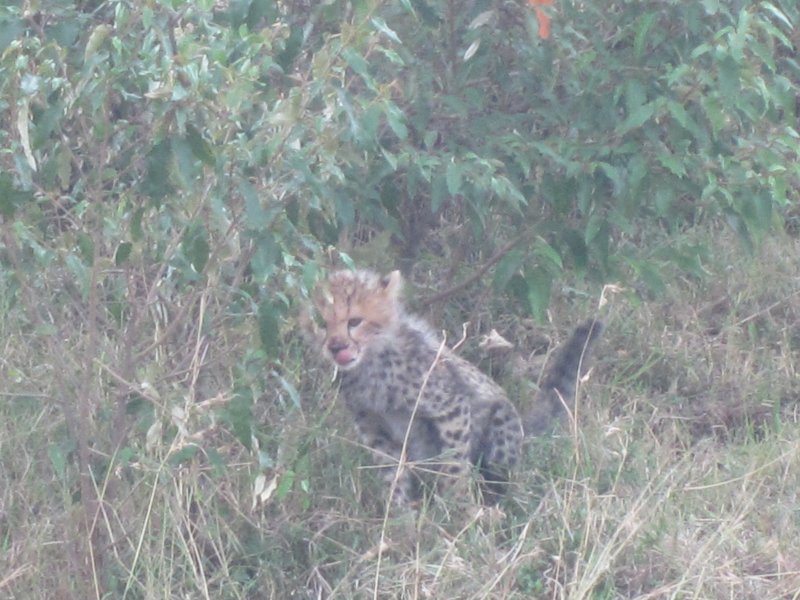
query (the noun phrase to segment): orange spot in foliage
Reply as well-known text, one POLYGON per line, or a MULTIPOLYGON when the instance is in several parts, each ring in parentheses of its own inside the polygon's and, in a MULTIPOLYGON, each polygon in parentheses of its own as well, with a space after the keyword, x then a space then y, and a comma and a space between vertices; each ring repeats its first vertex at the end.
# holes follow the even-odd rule
POLYGON ((549 39, 551 30, 550 27, 550 18, 540 6, 553 6, 553 0, 528 0, 529 5, 532 6, 535 12, 537 20, 539 24, 538 33, 542 39, 549 39))

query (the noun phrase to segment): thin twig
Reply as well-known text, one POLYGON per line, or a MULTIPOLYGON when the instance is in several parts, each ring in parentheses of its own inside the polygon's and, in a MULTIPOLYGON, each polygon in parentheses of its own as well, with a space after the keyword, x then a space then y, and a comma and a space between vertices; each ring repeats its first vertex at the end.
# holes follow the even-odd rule
POLYGON ((463 281, 449 288, 422 299, 421 305, 424 306, 440 302, 459 292, 478 280, 493 266, 512 250, 512 249, 531 235, 531 231, 525 231, 507 243, 473 273, 463 281))

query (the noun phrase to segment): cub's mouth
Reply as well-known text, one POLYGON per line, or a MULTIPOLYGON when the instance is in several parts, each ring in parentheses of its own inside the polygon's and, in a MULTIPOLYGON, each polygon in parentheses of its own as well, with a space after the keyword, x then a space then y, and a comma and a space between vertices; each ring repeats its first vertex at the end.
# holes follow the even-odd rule
POLYGON ((352 348, 343 348, 335 351, 332 351, 332 355, 334 360, 338 366, 342 367, 346 367, 353 364, 356 360, 356 356, 352 348))

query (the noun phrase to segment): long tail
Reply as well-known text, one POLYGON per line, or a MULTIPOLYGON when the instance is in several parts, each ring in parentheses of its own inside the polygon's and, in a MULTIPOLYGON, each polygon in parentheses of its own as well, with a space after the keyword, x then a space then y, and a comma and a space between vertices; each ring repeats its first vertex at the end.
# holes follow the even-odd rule
POLYGON ((576 391, 576 385, 584 358, 588 355, 591 346, 599 337, 603 330, 603 323, 594 319, 586 321, 577 327, 569 339, 557 350, 555 358, 548 367, 539 390, 533 401, 531 408, 523 416, 523 424, 526 435, 538 435, 549 429, 554 419, 564 411, 564 407, 573 405, 576 391))

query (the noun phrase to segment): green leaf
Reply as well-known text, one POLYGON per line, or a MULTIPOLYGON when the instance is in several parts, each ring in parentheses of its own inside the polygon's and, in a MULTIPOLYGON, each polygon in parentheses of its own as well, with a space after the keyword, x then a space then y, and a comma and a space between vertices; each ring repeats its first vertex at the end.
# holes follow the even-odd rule
POLYGON ((526 271, 525 278, 527 285, 527 296, 529 308, 533 316, 540 322, 546 321, 546 314, 549 304, 552 282, 552 277, 549 271, 544 268, 539 267, 526 271))
POLYGON ((715 135, 724 130, 727 122, 727 117, 726 112, 718 97, 714 96, 706 96, 701 101, 705 115, 711 125, 712 130, 715 135))
POLYGON ((625 181, 622 172, 618 169, 610 164, 605 162, 597 162, 596 167, 612 182, 614 196, 618 197, 622 195, 622 193, 625 188, 625 181))
POLYGON ((446 168, 446 175, 445 175, 448 193, 452 196, 456 195, 461 191, 463 168, 463 164, 454 160, 456 159, 451 159, 446 168))
POLYGON ((774 3, 770 2, 760 2, 760 7, 765 9, 771 13, 775 17, 785 26, 788 31, 793 31, 795 27, 787 16, 785 12, 779 9, 774 3))
POLYGON ((94 264, 95 248, 94 240, 87 234, 83 232, 79 232, 77 236, 77 243, 83 261, 87 266, 91 266, 94 264))
POLYGON ((632 130, 640 128, 645 123, 652 118, 655 112, 655 104, 652 102, 645 104, 638 107, 628 115, 628 116, 616 129, 616 134, 621 136, 632 130))
POLYGON ((519 272, 525 256, 522 250, 517 249, 511 251, 502 258, 498 263, 495 269, 493 283, 493 287, 496 292, 500 292, 506 288, 509 282, 514 275, 519 272))
POLYGON ((284 73, 290 72, 292 68, 292 64, 299 53, 305 36, 303 23, 292 25, 290 29, 290 36, 284 41, 284 49, 275 56, 276 63, 280 66, 284 73))
POLYGON ((187 140, 192 151, 195 157, 204 163, 210 166, 215 166, 216 160, 212 147, 203 137, 197 128, 188 123, 186 127, 187 136, 187 140))
POLYGON ((561 271, 563 267, 562 259, 559 253, 548 243, 541 237, 536 240, 534 248, 534 254, 548 262, 552 268, 554 266, 557 271, 561 271))
MULTIPOLYGON (((35 128, 31 137, 31 141, 34 148, 40 148, 47 143, 54 131, 56 131, 60 124, 64 115, 64 103, 61 101, 55 101, 45 108, 35 119, 35 128)), ((61 151, 62 154, 70 155, 68 148, 62 146, 61 151)))
POLYGON ((611 237, 611 228, 608 221, 604 218, 593 215, 588 224, 585 234, 585 239, 594 259, 608 270, 609 264, 611 237))
POLYGON ((191 189, 199 173, 198 163, 187 138, 185 137, 177 137, 171 140, 171 150, 175 169, 176 181, 184 189, 191 189))
POLYGON ((34 198, 33 192, 26 192, 15 188, 12 177, 7 173, 0 173, 0 215, 8 218, 12 217, 19 206, 26 202, 32 201, 34 198))
POLYGON ((64 263, 73 279, 77 283, 82 297, 85 301, 89 296, 89 290, 92 278, 90 270, 85 262, 80 259, 76 253, 69 253, 64 259, 64 263))
POLYGON ((396 32, 389 27, 383 18, 377 17, 373 17, 370 21, 377 31, 381 32, 385 35, 391 40, 399 44, 403 44, 400 39, 396 32))
POLYGON ((588 249, 583 237, 576 229, 568 229, 562 233, 562 239, 569 249, 576 268, 582 270, 587 268, 589 261, 588 249))
POLYGON ((138 455, 136 450, 128 446, 127 446, 120 449, 116 456, 116 465, 123 468, 128 466, 137 459, 138 455))
POLYGON ((262 282, 266 281, 275 271, 282 250, 279 244, 275 239, 274 235, 269 231, 260 231, 255 241, 255 251, 250 261, 250 265, 255 281, 262 282))
POLYGON ((628 178, 627 185, 628 193, 637 197, 641 194, 642 188, 649 173, 649 165, 647 159, 640 154, 634 154, 631 158, 627 166, 628 178))
POLYGON ((763 230, 768 229, 771 224, 772 218, 772 201, 767 192, 762 191, 758 193, 753 194, 742 202, 742 213, 754 229, 763 230))
POLYGON ((404 122, 404 115, 395 104, 389 104, 385 110, 387 121, 391 129, 400 140, 405 140, 408 135, 408 130, 404 122))
POLYGON ((372 77, 369 72, 369 66, 367 62, 361 54, 357 52, 352 48, 348 47, 342 51, 342 55, 350 68, 361 77, 370 88, 374 88, 374 85, 372 77))
POLYGON ((675 155, 667 151, 662 151, 657 154, 658 161, 673 174, 679 177, 684 177, 686 174, 686 168, 684 163, 675 155))
POLYGON ((412 13, 414 10, 418 13, 426 27, 431 28, 438 28, 445 20, 427 0, 402 0, 402 2, 412 13))
POLYGON ((147 166, 142 185, 142 191, 154 201, 157 205, 174 189, 170 181, 170 166, 173 155, 171 142, 167 139, 154 145, 147 154, 146 162, 147 166))
POLYGON ((309 210, 307 216, 307 221, 311 234, 318 240, 326 244, 331 245, 335 243, 338 237, 338 231, 335 225, 328 220, 327 215, 318 210, 309 210))
POLYGON ((210 249, 207 232, 205 226, 201 223, 195 222, 187 231, 182 242, 182 247, 184 252, 195 272, 202 273, 206 265, 210 253, 210 249))
POLYGON ((132 249, 132 242, 122 242, 118 244, 115 252, 114 259, 115 265, 119 267, 127 261, 131 253, 132 249))
POLYGON ((282 307, 271 300, 265 299, 260 302, 257 310, 258 330, 262 348, 269 358, 274 358, 278 356, 280 344, 279 325, 279 321, 282 314, 282 307))
POLYGON ((637 265, 637 273, 642 282, 647 286, 649 290, 658 295, 662 295, 665 291, 666 287, 660 274, 654 266, 647 262, 642 262, 637 265))
POLYGON ((726 103, 730 105, 735 104, 738 95, 741 88, 741 70, 735 59, 730 55, 726 55, 720 61, 718 66, 719 86, 720 95, 726 103))
POLYGON ((240 392, 236 392, 222 413, 232 427, 234 435, 245 448, 250 450, 252 446, 252 425, 254 421, 252 413, 252 399, 249 392, 240 392))
POLYGON ((284 500, 293 487, 296 476, 295 472, 292 470, 288 470, 282 474, 274 495, 276 501, 284 500))
POLYGON ((90 22, 86 17, 89 15, 84 14, 71 19, 63 19, 54 23, 43 32, 49 41, 54 41, 63 48, 69 48, 76 47, 78 42, 78 38, 85 33, 86 29, 90 26, 90 22))
POLYGON ((727 211, 725 216, 728 224, 737 234, 744 247, 751 253, 754 251, 753 239, 745 221, 737 214, 733 211, 727 211))
POLYGON ((63 480, 65 476, 67 459, 61 447, 58 443, 51 443, 47 445, 47 453, 54 471, 58 478, 63 480))
POLYGON ((193 444, 185 446, 177 451, 170 454, 167 463, 172 466, 175 467, 191 461, 195 455, 199 452, 199 447, 193 444))
POLYGON ((227 464, 222 454, 212 447, 205 448, 205 454, 207 459, 213 470, 214 477, 223 477, 227 472, 227 464))
POLYGON ((633 47, 633 54, 636 62, 641 62, 648 37, 652 27, 658 17, 659 12, 654 11, 647 12, 641 17, 637 21, 633 47))
POLYGON ((107 24, 101 24, 96 26, 90 35, 84 50, 84 62, 88 62, 90 58, 94 55, 112 31, 112 27, 107 24))
POLYGON ((654 203, 658 215, 662 217, 668 217, 672 216, 672 210, 675 202, 676 194, 675 190, 673 188, 666 186, 660 186, 655 190, 654 199, 654 203))
POLYGON ((606 219, 598 214, 594 214, 590 216, 585 229, 584 238, 585 242, 589 244, 594 240, 602 229, 607 226, 606 219))
POLYGON ((671 116, 685 129, 692 130, 695 126, 689 115, 683 105, 677 102, 671 100, 667 102, 667 108, 671 116))
POLYGON ((349 195, 338 193, 333 196, 337 221, 340 226, 344 228, 349 228, 354 224, 356 219, 355 206, 353 200, 349 195))
POLYGON ((239 191, 244 201, 246 224, 248 228, 253 230, 262 231, 268 227, 271 221, 270 214, 262 205, 256 189, 250 182, 245 179, 239 179, 237 186, 239 191))
POLYGON ((278 378, 282 388, 286 391, 292 403, 297 410, 301 409, 300 395, 296 387, 283 377, 278 376, 278 378))

